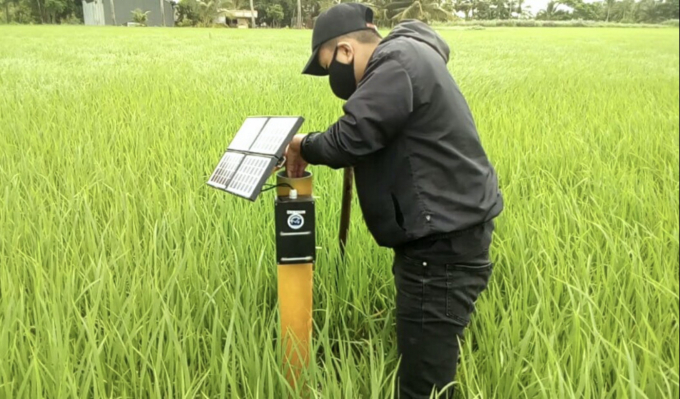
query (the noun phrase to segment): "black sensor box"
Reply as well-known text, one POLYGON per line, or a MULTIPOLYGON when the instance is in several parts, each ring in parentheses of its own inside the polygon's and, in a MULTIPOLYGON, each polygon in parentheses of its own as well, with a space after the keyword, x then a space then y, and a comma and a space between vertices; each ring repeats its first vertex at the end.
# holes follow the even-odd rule
POLYGON ((315 225, 315 213, 314 198, 310 196, 301 196, 293 200, 288 197, 277 197, 275 201, 276 254, 278 265, 293 264, 314 263, 316 254, 315 225))

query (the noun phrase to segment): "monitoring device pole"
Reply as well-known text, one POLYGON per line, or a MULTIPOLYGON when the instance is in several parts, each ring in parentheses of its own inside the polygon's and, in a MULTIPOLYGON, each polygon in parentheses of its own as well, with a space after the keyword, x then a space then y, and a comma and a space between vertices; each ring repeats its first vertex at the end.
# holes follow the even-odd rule
POLYGON ((276 250, 278 278, 278 295, 280 314, 280 332, 286 376, 290 384, 296 389, 301 371, 308 366, 310 345, 312 333, 312 317, 313 267, 316 255, 315 224, 315 207, 312 186, 312 173, 306 172, 302 178, 287 178, 285 170, 277 173, 277 194, 275 202, 276 250))
MULTIPOLYGON (((279 171, 276 176, 276 187, 275 210, 276 252, 278 279, 278 294, 280 317, 280 340, 286 377, 291 386, 297 390, 300 373, 309 365, 309 354, 312 331, 312 309, 313 267, 316 255, 314 199, 312 195, 312 174, 306 171, 302 178, 291 179, 287 177, 285 171, 279 171)), ((247 118, 229 145, 206 184, 212 187, 254 202, 275 168, 283 163, 285 149, 304 121, 302 117, 261 116, 247 118)))

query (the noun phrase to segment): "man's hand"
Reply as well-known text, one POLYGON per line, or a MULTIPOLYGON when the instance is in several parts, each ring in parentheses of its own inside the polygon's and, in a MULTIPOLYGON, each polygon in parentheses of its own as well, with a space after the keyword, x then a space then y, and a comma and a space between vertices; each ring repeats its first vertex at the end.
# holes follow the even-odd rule
POLYGON ((288 178, 297 178, 302 177, 308 164, 301 156, 301 143, 305 136, 305 135, 298 134, 294 136, 286 150, 286 163, 285 165, 288 178))

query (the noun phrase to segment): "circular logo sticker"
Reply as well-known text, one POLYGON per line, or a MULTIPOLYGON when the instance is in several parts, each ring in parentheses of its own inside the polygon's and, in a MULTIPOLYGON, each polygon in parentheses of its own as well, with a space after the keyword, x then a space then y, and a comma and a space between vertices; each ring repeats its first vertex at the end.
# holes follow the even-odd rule
POLYGON ((301 228, 304 224, 304 219, 302 215, 295 213, 297 214, 291 214, 288 218, 287 222, 289 227, 292 229, 296 230, 301 228))

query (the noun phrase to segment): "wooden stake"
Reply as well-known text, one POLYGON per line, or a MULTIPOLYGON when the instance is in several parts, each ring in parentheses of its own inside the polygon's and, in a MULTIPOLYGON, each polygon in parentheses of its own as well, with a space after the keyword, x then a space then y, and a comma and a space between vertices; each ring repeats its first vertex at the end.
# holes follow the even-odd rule
POLYGON ((339 241, 342 260, 344 259, 345 249, 347 239, 350 220, 352 198, 353 182, 353 168, 349 167, 344 169, 342 193, 342 200, 340 222, 339 241))

